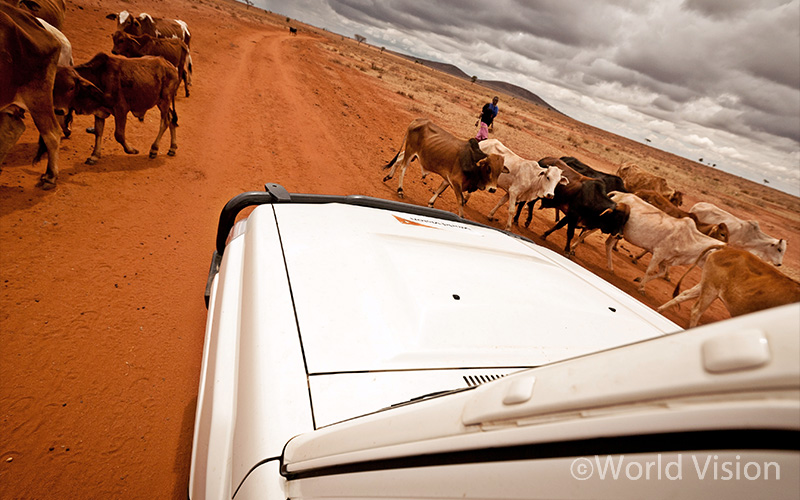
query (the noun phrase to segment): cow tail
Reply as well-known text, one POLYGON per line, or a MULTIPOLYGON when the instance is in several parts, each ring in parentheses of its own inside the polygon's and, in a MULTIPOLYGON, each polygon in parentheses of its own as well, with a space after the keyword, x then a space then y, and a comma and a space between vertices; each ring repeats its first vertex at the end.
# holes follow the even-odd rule
POLYGON ((404 149, 407 140, 408 134, 407 132, 396 155, 385 165, 383 166, 383 170, 391 168, 394 165, 398 158, 400 154, 404 149))
POLYGON ((175 102, 175 93, 173 93, 172 98, 172 105, 170 111, 170 116, 171 122, 176 128, 178 125, 178 116, 176 111, 175 102))
POLYGON ((712 245, 705 249, 698 257, 695 261, 684 273, 678 281, 672 295, 674 299, 680 292, 680 287, 683 280, 689 273, 693 268, 697 266, 702 259, 711 251, 720 249, 725 247, 727 245, 712 245))

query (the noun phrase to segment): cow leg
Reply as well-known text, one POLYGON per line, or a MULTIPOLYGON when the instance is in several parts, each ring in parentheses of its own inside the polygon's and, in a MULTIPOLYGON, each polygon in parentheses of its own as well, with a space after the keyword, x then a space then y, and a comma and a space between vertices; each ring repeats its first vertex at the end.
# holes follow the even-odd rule
POLYGON ((43 110, 38 107, 29 107, 33 121, 38 130, 47 150, 48 156, 46 171, 41 177, 37 185, 45 189, 52 189, 55 185, 59 173, 58 166, 58 152, 60 140, 59 126, 53 111, 52 103, 48 104, 45 103, 48 108, 43 110))
POLYGON ((613 272, 612 253, 613 248, 615 248, 617 243, 620 238, 614 235, 609 235, 605 242, 607 261, 607 268, 613 272))
POLYGON ((458 210, 459 217, 464 218, 464 210, 465 200, 463 194, 463 187, 459 184, 453 184, 452 187, 455 194, 458 210))
POLYGON ((644 295, 645 293, 645 284, 649 281, 664 275, 667 271, 668 267, 667 261, 663 258, 658 250, 656 250, 653 255, 647 268, 645 274, 641 279, 639 288, 639 292, 644 295))
POLYGON ((186 66, 182 67, 180 72, 181 74, 180 76, 183 81, 184 85, 185 93, 185 97, 189 97, 190 95, 188 85, 189 87, 188 77, 187 72, 185 67, 186 66))
POLYGON ((647 250, 643 250, 640 254, 634 257, 633 256, 632 262, 633 264, 637 264, 639 260, 645 256, 645 255, 651 251, 647 250))
POLYGON ((579 236, 571 247, 571 251, 574 255, 575 248, 580 244, 583 243, 588 236, 597 232, 600 229, 591 229, 589 230, 583 229, 579 236))
MULTIPOLYGON (((517 194, 513 190, 507 193, 505 197, 498 203, 498 207, 502 204, 503 200, 507 198, 508 200, 508 209, 507 220, 505 228, 506 231, 511 231, 514 207, 516 207, 517 201, 517 194)), ((496 207, 495 210, 498 208, 496 207)))
POLYGON ((705 285, 701 279, 701 283, 696 287, 701 287, 701 292, 699 297, 693 306, 691 311, 689 327, 691 328, 697 326, 700 318, 703 314, 719 295, 719 290, 707 283, 705 285))
POLYGON ((513 223, 517 225, 519 225, 519 218, 523 209, 526 203, 522 202, 517 202, 517 203, 515 207, 515 212, 513 218, 513 223))
POLYGON ((115 130, 114 137, 122 146, 126 154, 138 154, 138 150, 128 145, 126 141, 125 134, 127 116, 128 112, 126 111, 120 111, 116 110, 114 114, 115 122, 115 130))
POLYGON ((569 219, 567 226, 567 238, 564 250, 564 253, 568 255, 573 255, 576 253, 571 248, 571 242, 574 236, 575 228, 576 224, 571 217, 567 216, 565 220, 569 219))
POLYGON ((91 165, 95 165, 101 156, 102 143, 102 139, 104 130, 105 122, 105 117, 102 117, 95 115, 95 124, 94 128, 95 140, 95 144, 94 149, 92 154, 85 162, 86 164, 91 165))
POLYGON ((693 299, 699 296, 701 291, 701 285, 700 283, 695 286, 681 293, 674 298, 657 308, 657 312, 662 312, 678 304, 687 300, 693 299))
POLYGON ((567 217, 563 218, 559 221, 552 227, 543 234, 539 237, 543 240, 544 240, 553 232, 561 228, 565 225, 567 224, 567 217))
POLYGON ((528 228, 532 220, 532 216, 535 203, 536 200, 533 200, 527 203, 528 210, 528 213, 525 224, 525 228, 528 228))
POLYGON ((169 111, 169 102, 164 105, 159 105, 161 113, 161 117, 159 131, 149 151, 149 156, 151 159, 156 157, 158 152, 160 141, 167 128, 170 128, 171 139, 170 156, 174 156, 174 151, 177 147, 176 140, 176 132, 175 128, 170 120, 169 111))
MULTIPOLYGON (((435 202, 439 195, 441 195, 447 188, 450 185, 448 181, 444 179, 428 203, 428 207, 433 207, 435 202)), ((456 196, 457 199, 460 213, 463 214, 463 210, 462 199, 459 192, 456 196)), ((401 174, 401 180, 402 178, 402 172, 401 174)))
MULTIPOLYGON (((504 203, 510 199, 509 193, 505 193, 505 194, 498 202, 490 211, 487 216, 490 221, 495 221, 494 215, 499 208, 504 203)), ((513 212, 511 208, 511 203, 509 209, 509 226, 510 224, 510 220, 512 216, 513 212)))

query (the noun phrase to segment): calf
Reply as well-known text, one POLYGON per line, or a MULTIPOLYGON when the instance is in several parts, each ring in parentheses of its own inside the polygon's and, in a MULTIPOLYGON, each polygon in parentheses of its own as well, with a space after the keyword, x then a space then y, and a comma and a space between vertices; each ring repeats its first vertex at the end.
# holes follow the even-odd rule
POLYGON ((101 156, 102 136, 106 117, 113 114, 115 121, 115 138, 128 154, 138 154, 137 150, 128 145, 125 138, 126 119, 129 112, 138 117, 143 117, 147 110, 157 106, 161 114, 160 128, 157 136, 150 149, 150 158, 157 156, 160 140, 166 129, 170 129, 171 143, 168 155, 173 157, 177 146, 176 137, 177 115, 173 104, 179 83, 177 70, 162 58, 150 56, 132 59, 99 53, 88 62, 74 67, 59 68, 54 91, 54 99, 56 107, 73 109, 79 114, 93 114, 95 118, 95 147, 91 157, 86 160, 86 164, 95 164, 101 156))
POLYGON ((291 27, 289 29, 291 35, 297 35, 298 31, 297 28, 291 27))
POLYGON ((564 156, 560 158, 560 159, 574 170, 582 175, 600 180, 604 183, 607 193, 614 191, 627 192, 622 179, 619 176, 598 171, 587 165, 574 157, 564 156))
POLYGON ((622 179, 628 192, 634 192, 642 190, 654 190, 666 198, 676 206, 681 206, 684 194, 668 186, 666 179, 662 177, 649 173, 632 163, 625 163, 617 171, 617 175, 622 179))
POLYGON ((787 242, 783 239, 778 239, 770 236, 761 231, 759 223, 754 220, 742 220, 710 203, 701 202, 694 205, 689 212, 695 215, 699 221, 708 224, 725 224, 728 230, 728 244, 733 247, 747 250, 766 261, 770 262, 776 266, 780 266, 786 251, 787 242))
POLYGON ((515 207, 520 203, 530 202, 540 198, 553 199, 556 186, 560 184, 565 185, 570 181, 563 176, 560 168, 553 166, 542 168, 536 161, 524 159, 516 154, 496 139, 487 139, 479 143, 480 149, 488 155, 493 154, 501 155, 504 160, 504 166, 508 169, 508 173, 502 173, 498 178, 497 185, 507 193, 504 195, 488 215, 489 220, 495 220, 493 216, 501 205, 508 200, 508 216, 505 229, 510 231, 515 207))
POLYGON ((112 35, 113 43, 112 54, 128 57, 139 57, 147 55, 156 56, 161 56, 177 68, 180 79, 184 82, 185 96, 189 97, 187 62, 189 54, 189 50, 185 43, 177 38, 156 38, 146 34, 138 35, 131 35, 122 31, 117 31, 112 35))
MULTIPOLYGON (((644 294, 646 283, 655 278, 666 276, 670 265, 688 265, 698 261, 698 257, 711 247, 720 248, 724 246, 720 241, 700 233, 692 220, 685 218, 676 218, 672 217, 633 194, 628 193, 612 192, 609 198, 618 203, 625 203, 630 209, 630 216, 622 229, 622 237, 629 242, 646 250, 653 254, 639 287, 640 293, 644 294)), ((606 241, 607 267, 613 272, 612 249, 617 238, 609 237, 606 241)), ((703 264, 701 259, 698 264, 703 264)))
POLYGON ((800 284, 784 275, 771 266, 749 252, 741 249, 725 248, 716 251, 707 257, 700 281, 697 285, 690 289, 678 294, 681 282, 691 268, 678 281, 672 299, 658 308, 659 313, 685 300, 698 298, 691 310, 690 327, 697 326, 700 318, 715 299, 720 298, 733 317, 800 301, 800 284))
POLYGON ((481 151, 477 141, 473 138, 466 140, 459 139, 427 119, 419 118, 412 121, 401 144, 400 151, 383 169, 391 168, 390 173, 383 178, 384 183, 392 178, 399 165, 401 170, 397 192, 399 197, 403 198, 403 179, 408 166, 415 158, 419 160, 424 179, 428 172, 433 172, 442 177, 443 181, 427 205, 432 207, 437 197, 446 190, 448 186, 452 186, 457 200, 459 216, 463 217, 464 191, 469 192, 485 189, 491 193, 495 192, 499 175, 510 171, 504 165, 503 157, 496 154, 486 154, 481 151))
POLYGON ((545 239, 553 232, 567 225, 567 236, 564 252, 570 255, 574 255, 574 248, 571 244, 575 229, 579 227, 585 230, 600 229, 604 234, 615 235, 620 234, 628 218, 630 211, 626 204, 613 201, 607 195, 602 181, 584 176, 572 170, 565 165, 563 161, 553 158, 545 158, 539 161, 539 165, 564 165, 563 174, 569 178, 569 183, 565 185, 558 184, 554 191, 554 199, 542 199, 542 208, 554 208, 564 213, 565 217, 559 221, 542 235, 541 239, 545 239))
POLYGON ((0 163, 10 147, 16 142, 24 127, 21 116, 21 106, 27 108, 42 138, 42 146, 48 153, 47 171, 40 178, 39 185, 45 189, 54 188, 58 175, 59 126, 54 112, 53 99, 53 89, 58 59, 61 49, 59 42, 29 13, 0 1, 0 44, 3 48, 0 58, 0 112, 4 115, 0 122, 3 128, 0 132, 3 142, 0 146, 0 163))

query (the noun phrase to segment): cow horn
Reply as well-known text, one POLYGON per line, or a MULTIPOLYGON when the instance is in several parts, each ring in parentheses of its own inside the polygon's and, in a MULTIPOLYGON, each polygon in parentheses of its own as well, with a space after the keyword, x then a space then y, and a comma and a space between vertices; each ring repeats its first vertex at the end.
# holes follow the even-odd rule
POLYGON ((600 218, 608 213, 613 212, 613 208, 609 208, 605 210, 600 214, 600 218))

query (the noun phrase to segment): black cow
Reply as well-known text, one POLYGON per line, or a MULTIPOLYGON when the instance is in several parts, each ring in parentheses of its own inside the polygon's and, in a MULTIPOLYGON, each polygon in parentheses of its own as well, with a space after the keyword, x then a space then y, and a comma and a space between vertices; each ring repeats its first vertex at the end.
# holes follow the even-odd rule
POLYGON ((628 192, 625 188, 622 178, 616 175, 598 171, 587 165, 576 158, 567 156, 562 156, 560 159, 572 168, 577 172, 585 176, 603 181, 607 194, 613 191, 628 192))
MULTIPOLYGON (((607 196, 604 182, 568 170, 567 175, 570 181, 567 185, 556 186, 554 199, 541 199, 541 208, 553 208, 564 213, 565 217, 544 233, 540 238, 545 239, 553 232, 567 225, 567 237, 564 252, 571 255, 575 253, 571 243, 574 236, 575 228, 579 227, 585 230, 600 229, 603 233, 614 235, 620 234, 630 214, 630 209, 623 203, 616 204, 607 196)), ((564 163, 554 158, 545 158, 539 161, 540 165, 564 163)))

